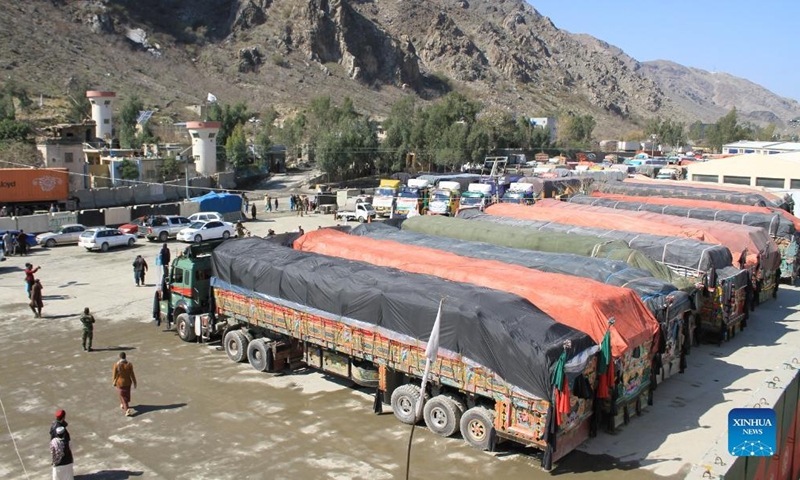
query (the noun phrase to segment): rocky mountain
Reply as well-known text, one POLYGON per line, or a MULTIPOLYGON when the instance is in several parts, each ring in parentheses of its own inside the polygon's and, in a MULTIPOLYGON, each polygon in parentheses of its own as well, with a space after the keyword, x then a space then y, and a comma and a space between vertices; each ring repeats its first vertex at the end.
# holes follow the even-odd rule
MULTIPOLYGON (((335 100, 349 95, 358 110, 379 117, 387 114, 392 103, 411 94, 424 103, 455 89, 482 102, 485 106, 532 116, 591 113, 597 118, 596 136, 611 136, 656 115, 692 121, 698 117, 714 119, 725 103, 721 97, 704 103, 687 100, 675 91, 677 86, 605 42, 564 32, 522 0, 192 0, 35 0, 0 3, 0 68, 3 81, 11 80, 57 104, 68 86, 82 82, 94 88, 118 91, 120 96, 136 95, 171 119, 191 119, 184 106, 201 103, 211 91, 223 102, 246 101, 255 111, 271 106, 285 114, 307 104, 314 96, 329 95, 335 100)), ((785 111, 774 112, 775 117, 785 116, 785 111)))

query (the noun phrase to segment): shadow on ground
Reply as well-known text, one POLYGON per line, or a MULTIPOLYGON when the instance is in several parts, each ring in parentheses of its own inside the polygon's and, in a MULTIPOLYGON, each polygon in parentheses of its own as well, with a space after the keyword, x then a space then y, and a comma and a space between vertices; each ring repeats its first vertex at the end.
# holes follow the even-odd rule
POLYGON ((177 404, 157 405, 137 405, 133 407, 134 412, 133 417, 137 417, 145 414, 157 411, 166 410, 171 410, 181 408, 187 405, 186 403, 175 403, 177 404))
POLYGON ((101 470, 101 471, 89 474, 74 475, 75 480, 122 480, 134 477, 142 476, 144 472, 140 471, 120 470, 101 470))

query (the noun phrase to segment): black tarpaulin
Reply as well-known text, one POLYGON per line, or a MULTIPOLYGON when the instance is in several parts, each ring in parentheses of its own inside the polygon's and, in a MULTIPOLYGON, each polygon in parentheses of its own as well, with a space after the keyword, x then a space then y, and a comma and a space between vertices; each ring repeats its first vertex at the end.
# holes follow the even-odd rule
POLYGON ((776 202, 766 196, 756 193, 739 192, 719 189, 683 186, 669 183, 640 183, 624 181, 625 182, 614 182, 598 183, 596 187, 598 191, 635 196, 653 196, 669 198, 692 198, 704 200, 720 201, 726 203, 761 206, 772 206, 782 208, 786 207, 786 202, 776 202))
POLYGON ((296 251, 262 239, 249 238, 225 242, 212 252, 213 275, 224 282, 248 291, 271 296, 325 312, 333 318, 350 319, 378 326, 387 332, 423 341, 428 339, 442 298, 446 298, 441 323, 440 347, 486 367, 514 386, 544 399, 551 399, 550 370, 563 350, 565 343, 569 341, 568 357, 572 358, 595 344, 586 334, 556 322, 526 300, 512 294, 424 275, 406 273, 395 269, 376 267, 369 264, 296 251))

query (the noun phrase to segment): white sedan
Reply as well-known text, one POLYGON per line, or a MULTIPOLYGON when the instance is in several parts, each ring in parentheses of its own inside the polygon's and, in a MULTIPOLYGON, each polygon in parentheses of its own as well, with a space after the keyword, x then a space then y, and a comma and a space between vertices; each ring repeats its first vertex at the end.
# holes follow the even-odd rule
POLYGON ((188 227, 181 230, 176 237, 179 241, 199 243, 205 240, 216 239, 227 239, 234 235, 234 225, 230 223, 214 220, 205 222, 201 221, 193 223, 188 227))

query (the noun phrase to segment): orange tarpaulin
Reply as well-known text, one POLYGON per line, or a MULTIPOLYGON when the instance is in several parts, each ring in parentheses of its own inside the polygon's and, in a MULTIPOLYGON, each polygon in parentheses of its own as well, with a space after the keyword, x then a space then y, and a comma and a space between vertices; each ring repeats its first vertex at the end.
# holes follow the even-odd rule
POLYGON ((606 198, 618 201, 643 203, 648 204, 676 206, 692 208, 705 208, 717 210, 743 212, 774 214, 779 214, 794 224, 796 230, 800 232, 800 219, 783 209, 776 207, 765 207, 750 205, 731 204, 717 201, 693 199, 694 198, 672 198, 656 197, 634 196, 595 191, 591 193, 591 197, 606 198))
POLYGON ((537 202, 533 207, 504 203, 492 205, 485 210, 488 214, 528 220, 547 221, 590 227, 607 228, 619 230, 670 236, 691 238, 728 247, 733 257, 734 267, 743 268, 739 261, 743 252, 747 251, 746 266, 759 266, 766 271, 776 271, 780 264, 780 253, 776 244, 764 229, 728 223, 692 219, 641 211, 625 211, 593 206, 569 203, 548 199, 537 202))
POLYGON ((628 350, 655 339, 660 325, 633 290, 604 284, 591 280, 559 274, 541 272, 520 266, 494 261, 469 258, 430 248, 407 245, 397 242, 350 235, 331 229, 322 229, 307 233, 294 242, 294 249, 395 268, 409 272, 432 275, 449 280, 474 284, 515 294, 527 299, 556 321, 587 333, 599 346, 608 328, 608 319, 613 318, 617 321, 611 328, 612 354, 617 358, 628 350))

